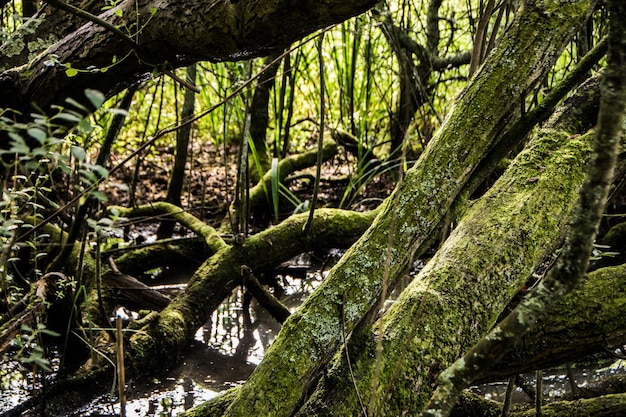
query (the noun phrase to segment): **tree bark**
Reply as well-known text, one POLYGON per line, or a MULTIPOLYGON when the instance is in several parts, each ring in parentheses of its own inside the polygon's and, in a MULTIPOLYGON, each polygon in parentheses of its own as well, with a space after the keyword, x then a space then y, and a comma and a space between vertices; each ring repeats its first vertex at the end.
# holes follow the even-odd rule
MULTIPOLYGON (((610 394, 602 397, 569 401, 561 401, 557 403, 545 405, 542 409, 543 416, 548 417, 566 417, 574 415, 578 417, 614 417, 626 415, 626 394, 610 394)), ((518 413, 512 413, 510 417, 532 417, 536 416, 536 410, 527 410, 529 411, 518 413)))
POLYGON ((556 303, 554 309, 548 320, 517 343, 514 350, 488 371, 487 375, 478 382, 498 380, 513 375, 550 367, 597 353, 608 352, 622 345, 626 337, 626 331, 623 324, 623 305, 626 288, 626 265, 604 268, 591 272, 585 282, 569 295, 556 303))
POLYGON ((256 183, 269 170, 271 163, 266 137, 269 120, 270 93, 274 87, 276 74, 281 64, 280 53, 275 53, 268 56, 264 61, 264 71, 257 81, 249 109, 251 115, 250 132, 250 137, 255 149, 253 156, 256 160, 250 169, 250 180, 256 183))

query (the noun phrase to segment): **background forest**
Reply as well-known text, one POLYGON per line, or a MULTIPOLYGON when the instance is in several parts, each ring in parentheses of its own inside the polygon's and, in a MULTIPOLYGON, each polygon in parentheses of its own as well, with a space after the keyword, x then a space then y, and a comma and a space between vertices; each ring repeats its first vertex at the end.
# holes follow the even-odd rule
MULTIPOLYGON (((0 402, 0 415, 69 415, 96 396, 109 392, 116 413, 124 413, 125 379, 158 375, 184 357, 198 331, 230 307, 246 310, 234 327, 255 328, 259 305, 284 327, 249 381, 190 411, 185 415, 440 415, 431 409, 451 386, 446 412, 455 415, 525 415, 522 404, 516 407, 461 393, 470 383, 505 381, 537 400, 530 415, 602 415, 624 415, 623 375, 591 390, 578 387, 570 370, 583 363, 620 368, 624 344, 624 166, 619 145, 623 112, 624 37, 619 22, 623 6, 591 1, 572 2, 495 0, 354 2, 349 5, 299 5, 215 1, 214 11, 191 1, 168 7, 149 1, 0 1, 0 137, 2 193, 0 216, 0 345, 3 355, 0 384, 5 393, 27 386, 31 396, 0 402), (502 327, 513 336, 506 347, 469 351, 488 362, 475 364, 476 374, 459 376, 451 365, 508 315, 531 292, 534 307, 515 316, 522 328, 502 327), (569 370, 571 390, 567 400, 546 406, 542 404, 541 370, 559 365, 569 370), (256 17, 276 7, 278 11, 258 26, 268 37, 254 36, 256 20, 230 12, 245 3, 256 17), (291 286, 306 283, 312 293, 303 306, 287 305, 291 286), (602 76, 612 81, 614 95, 600 89, 602 76), (614 148, 592 150, 595 135, 614 148), (567 296, 586 271, 592 276, 567 296), (538 372, 533 386, 520 375, 538 372), (599 166, 596 184, 592 168, 585 184, 586 168, 599 166), (217 37, 205 48, 203 32, 217 37), (241 30, 237 43, 222 39, 241 30), (303 255, 315 262, 297 265, 303 255)), ((236 355, 249 345, 231 340, 236 355)))

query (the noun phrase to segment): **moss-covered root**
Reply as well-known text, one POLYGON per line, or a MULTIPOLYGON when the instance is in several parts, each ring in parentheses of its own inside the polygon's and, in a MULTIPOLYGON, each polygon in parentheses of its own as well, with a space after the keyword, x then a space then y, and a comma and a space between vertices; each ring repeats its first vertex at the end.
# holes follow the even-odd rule
POLYGON ((164 215, 168 216, 199 235, 204 238, 208 248, 213 254, 228 246, 215 229, 196 217, 177 206, 173 204, 165 202, 154 202, 137 207, 129 208, 116 206, 108 208, 110 212, 115 212, 118 216, 129 217, 152 216, 164 215))
POLYGON ((235 387, 208 401, 203 403, 184 413, 184 417, 220 417, 236 397, 239 391, 240 387, 235 387))
POLYGON ((335 209, 320 209, 315 211, 314 221, 307 235, 302 230, 307 221, 308 213, 295 215, 275 226, 245 240, 242 245, 226 246, 208 259, 199 267, 189 281, 187 287, 150 324, 131 336, 128 348, 129 356, 129 366, 139 373, 157 369, 168 363, 186 348, 195 333, 206 321, 210 315, 231 292, 234 288, 242 283, 242 269, 244 265, 253 272, 277 265, 304 251, 320 248, 345 247, 353 243, 371 223, 376 212, 360 213, 335 209))

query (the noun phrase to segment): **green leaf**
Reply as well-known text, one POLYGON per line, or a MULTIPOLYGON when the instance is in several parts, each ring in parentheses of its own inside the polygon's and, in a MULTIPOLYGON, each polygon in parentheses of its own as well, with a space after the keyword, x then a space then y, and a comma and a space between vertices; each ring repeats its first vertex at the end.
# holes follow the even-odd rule
POLYGON ((80 147, 76 146, 71 146, 70 150, 72 154, 77 160, 81 162, 85 160, 86 156, 86 153, 84 149, 80 147))
POLYGON ((78 125, 78 129, 82 132, 86 134, 90 133, 92 132, 94 128, 87 118, 82 118, 84 119, 81 119, 78 125))
POLYGON ((22 136, 17 133, 13 132, 8 132, 9 137, 14 141, 17 142, 24 143, 22 136))
POLYGON ((33 138, 37 140, 40 144, 44 143, 47 137, 47 133, 41 129, 37 128, 31 128, 27 130, 28 135, 33 138))
POLYGON ((87 108, 78 102, 74 99, 70 97, 69 97, 64 100, 69 104, 70 104, 78 109, 82 111, 87 111, 87 108))
POLYGON ((108 197, 103 193, 99 191, 95 191, 91 193, 91 195, 101 202, 105 203, 106 202, 108 201, 108 197))
POLYGON ((106 111, 110 113, 113 115, 118 115, 126 117, 128 114, 128 113, 126 110, 122 109, 111 108, 113 109, 109 109, 106 111))
POLYGON ((57 337, 61 336, 61 334, 55 331, 45 328, 40 328, 40 332, 43 334, 55 337, 57 337))
POLYGON ((23 142, 13 142, 10 149, 10 153, 18 154, 23 155, 28 155, 30 152, 30 148, 23 142))
POLYGON ((81 118, 73 114, 65 112, 62 112, 52 117, 52 120, 56 120, 58 119, 74 123, 76 123, 80 122, 81 118))
POLYGON ((65 72, 66 76, 70 78, 76 76, 78 73, 78 71, 74 68, 70 66, 70 67, 67 68, 65 72))
POLYGON ((122 17, 123 15, 123 10, 119 9, 115 10, 115 14, 119 17, 122 17))
POLYGON ((279 188, 279 175, 278 162, 278 158, 273 158, 271 164, 271 185, 272 203, 274 211, 275 220, 278 221, 278 210, 279 188))
POLYGON ((97 90, 91 89, 86 89, 85 91, 85 95, 90 101, 95 108, 99 108, 104 102, 105 101, 105 97, 103 93, 97 90))
POLYGON ((107 217, 103 217, 97 221, 97 224, 104 227, 110 227, 113 225, 113 221, 112 219, 107 217))
POLYGON ((100 165, 95 165, 91 168, 93 168, 94 172, 96 172, 100 178, 106 179, 109 175, 109 171, 104 167, 100 165))

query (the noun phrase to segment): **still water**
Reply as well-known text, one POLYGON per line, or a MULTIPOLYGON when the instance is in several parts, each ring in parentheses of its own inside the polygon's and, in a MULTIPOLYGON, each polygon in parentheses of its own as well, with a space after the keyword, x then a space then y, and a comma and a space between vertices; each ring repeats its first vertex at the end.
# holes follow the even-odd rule
MULTIPOLYGON (((214 313, 204 326, 197 331, 194 343, 175 366, 160 373, 158 377, 127 381, 127 401, 125 409, 127 417, 164 416, 176 416, 234 386, 243 384, 263 357, 280 329, 280 324, 253 300, 248 300, 241 288, 237 289, 214 313)), ((281 301, 293 312, 321 282, 328 272, 320 272, 319 262, 308 255, 303 255, 291 260, 284 270, 292 269, 305 272, 298 277, 286 274, 278 277, 282 290, 281 301)), ((7 357, 2 360, 0 371, 0 417, 7 415, 29 415, 28 412, 16 414, 8 412, 30 397, 33 387, 41 390, 41 384, 18 362, 7 357)), ((113 378, 110 392, 101 394, 91 402, 69 412, 64 411, 62 416, 116 416, 120 414, 120 406, 113 378)), ((52 359, 52 369, 58 368, 58 359, 52 359)), ((54 379, 54 372, 50 372, 47 378, 54 379)))

